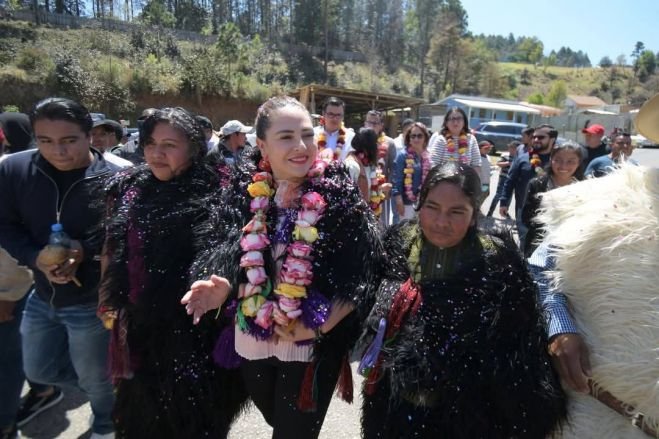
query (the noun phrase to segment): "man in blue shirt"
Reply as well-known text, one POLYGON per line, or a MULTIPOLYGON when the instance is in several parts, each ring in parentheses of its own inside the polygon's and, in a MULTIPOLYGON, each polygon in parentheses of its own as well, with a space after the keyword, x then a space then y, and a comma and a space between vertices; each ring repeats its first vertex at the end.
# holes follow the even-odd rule
POLYGON ((553 285, 550 273, 555 269, 555 261, 550 248, 543 242, 535 251, 528 260, 529 269, 538 286, 540 303, 547 316, 547 328, 549 343, 548 350, 555 368, 566 385, 576 391, 584 393, 589 393, 588 380, 591 374, 588 350, 569 312, 567 297, 553 285))
POLYGON ((585 172, 585 177, 601 177, 613 171, 619 166, 621 162, 626 161, 633 164, 638 164, 633 160, 627 160, 631 155, 633 151, 633 147, 630 135, 629 133, 619 132, 614 137, 611 146, 611 150, 610 154, 598 157, 592 160, 588 165, 585 172))
POLYGON ((513 162, 503 189, 503 193, 500 202, 500 207, 499 212, 502 217, 508 216, 508 209, 514 191, 516 203, 515 216, 520 245, 523 249, 523 241, 527 230, 521 221, 521 214, 523 205, 526 195, 528 183, 533 178, 544 173, 545 166, 549 163, 550 153, 556 141, 558 134, 557 130, 553 126, 544 124, 537 127, 534 132, 533 136, 532 151, 519 154, 513 162), (536 163, 532 160, 537 155, 540 162, 536 163))

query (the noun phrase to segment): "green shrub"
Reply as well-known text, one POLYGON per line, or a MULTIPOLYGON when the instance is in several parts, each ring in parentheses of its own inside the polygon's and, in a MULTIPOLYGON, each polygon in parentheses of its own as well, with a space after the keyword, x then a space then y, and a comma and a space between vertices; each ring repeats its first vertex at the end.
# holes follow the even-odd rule
POLYGON ((24 70, 29 73, 43 76, 47 76, 54 68, 54 64, 47 52, 39 48, 31 47, 27 47, 19 51, 16 62, 16 66, 24 70))

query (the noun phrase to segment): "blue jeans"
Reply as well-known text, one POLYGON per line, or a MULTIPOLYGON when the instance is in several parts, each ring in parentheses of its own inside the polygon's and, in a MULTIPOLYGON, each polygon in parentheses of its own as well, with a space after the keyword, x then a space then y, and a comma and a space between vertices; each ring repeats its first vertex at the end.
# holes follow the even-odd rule
POLYGON ((22 336, 23 358, 25 374, 31 380, 47 384, 76 387, 82 390, 89 399, 94 418, 92 431, 101 434, 112 432, 114 428, 111 416, 114 402, 113 388, 109 376, 107 363, 109 334, 96 315, 96 304, 70 306, 61 308, 53 308, 32 291, 28 297, 20 330, 22 336))

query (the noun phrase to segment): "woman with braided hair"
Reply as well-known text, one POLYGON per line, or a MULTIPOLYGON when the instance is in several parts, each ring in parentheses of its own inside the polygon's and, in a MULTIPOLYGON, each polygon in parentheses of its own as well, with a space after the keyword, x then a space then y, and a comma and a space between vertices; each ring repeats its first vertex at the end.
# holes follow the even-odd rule
POLYGON ((546 335, 536 297, 535 286, 511 237, 489 235, 478 230, 476 223, 481 187, 477 171, 463 164, 449 163, 431 169, 419 193, 418 220, 405 221, 390 229, 383 240, 388 259, 387 276, 380 286, 374 306, 367 320, 363 340, 369 344, 360 364, 360 372, 366 376, 363 391, 362 433, 364 438, 543 438, 554 430, 565 415, 564 395, 551 367, 546 349, 546 335))
POLYGON ((100 294, 99 314, 111 332, 110 357, 110 373, 116 385, 117 397, 113 415, 118 438, 171 438, 226 437, 231 423, 247 399, 239 373, 217 367, 212 358, 213 347, 225 321, 208 315, 195 326, 179 303, 189 284, 189 271, 196 252, 192 228, 207 217, 206 204, 221 182, 216 163, 214 168, 205 163, 206 143, 202 129, 192 114, 181 108, 164 108, 155 111, 144 120, 139 148, 143 150, 146 164, 119 172, 107 186, 107 235, 104 252, 105 268, 100 294))

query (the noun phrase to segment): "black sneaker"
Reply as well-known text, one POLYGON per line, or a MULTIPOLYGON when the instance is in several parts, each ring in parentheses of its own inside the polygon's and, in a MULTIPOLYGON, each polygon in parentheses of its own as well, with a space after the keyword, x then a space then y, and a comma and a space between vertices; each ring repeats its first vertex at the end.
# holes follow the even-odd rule
POLYGON ((54 386, 54 392, 47 396, 40 396, 31 390, 29 392, 27 396, 23 399, 16 417, 16 425, 19 429, 24 426, 36 416, 46 410, 52 407, 61 401, 64 395, 60 388, 54 386))

